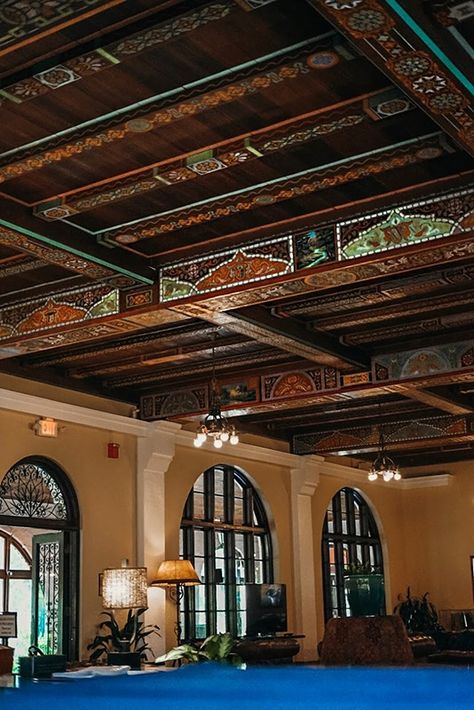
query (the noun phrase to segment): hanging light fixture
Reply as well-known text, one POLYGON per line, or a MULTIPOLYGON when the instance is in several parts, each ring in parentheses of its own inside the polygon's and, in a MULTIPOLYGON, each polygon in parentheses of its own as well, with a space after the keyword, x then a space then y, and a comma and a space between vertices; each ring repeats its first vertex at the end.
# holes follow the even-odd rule
POLYGON ((374 481, 381 477, 386 483, 392 479, 397 481, 402 478, 398 465, 394 462, 392 458, 387 455, 385 451, 383 428, 381 424, 379 427, 379 437, 378 454, 372 465, 368 475, 368 481, 374 481))
POLYGON ((221 413, 221 405, 215 372, 215 332, 212 341, 212 378, 210 388, 210 401, 209 412, 201 422, 197 430, 195 438, 193 442, 195 447, 200 447, 208 438, 213 440, 213 444, 215 448, 222 448, 224 442, 228 442, 232 445, 239 444, 239 438, 238 433, 234 425, 229 423, 226 417, 221 413))

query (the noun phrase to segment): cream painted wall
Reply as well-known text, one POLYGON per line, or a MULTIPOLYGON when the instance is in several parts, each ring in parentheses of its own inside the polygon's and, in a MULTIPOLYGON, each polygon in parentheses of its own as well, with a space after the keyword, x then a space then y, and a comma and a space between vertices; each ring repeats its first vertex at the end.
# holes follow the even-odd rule
POLYGON ((82 656, 86 656, 85 645, 94 634, 98 615, 102 609, 98 589, 98 573, 108 566, 119 566, 122 559, 127 558, 134 562, 136 539, 136 503, 135 494, 136 440, 134 436, 117 433, 112 434, 104 430, 68 423, 55 439, 37 437, 29 427, 36 420, 34 416, 1 410, 0 415, 0 428, 2 444, 0 448, 0 478, 17 462, 28 455, 40 455, 54 460, 67 474, 77 494, 81 517, 81 596, 80 603, 82 656), (120 443, 120 459, 107 459, 106 446, 109 441, 120 443))
MULTIPOLYGON (((474 601, 470 567, 470 556, 474 554, 474 461, 466 461, 443 466, 444 470, 452 474, 452 479, 447 487, 403 491, 402 499, 405 533, 405 575, 401 589, 405 591, 407 584, 411 585, 412 592, 418 595, 428 591, 432 602, 440 609, 459 609, 474 608, 474 601)), ((430 469, 424 469, 425 473, 430 473, 430 469)))

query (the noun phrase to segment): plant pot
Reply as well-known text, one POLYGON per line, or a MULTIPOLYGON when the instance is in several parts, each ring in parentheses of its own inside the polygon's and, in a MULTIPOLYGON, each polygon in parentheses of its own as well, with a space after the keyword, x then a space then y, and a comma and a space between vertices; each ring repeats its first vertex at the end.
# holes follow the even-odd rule
POLYGON ((361 616, 383 615, 385 604, 383 575, 379 574, 354 574, 344 576, 344 586, 352 617, 361 616))
POLYGON ((12 672, 14 650, 10 647, 2 645, 0 645, 0 675, 9 674, 12 672))
POLYGON ((107 655, 107 665, 129 665, 131 669, 136 670, 141 669, 141 655, 140 653, 125 651, 121 651, 117 652, 109 652, 107 655))

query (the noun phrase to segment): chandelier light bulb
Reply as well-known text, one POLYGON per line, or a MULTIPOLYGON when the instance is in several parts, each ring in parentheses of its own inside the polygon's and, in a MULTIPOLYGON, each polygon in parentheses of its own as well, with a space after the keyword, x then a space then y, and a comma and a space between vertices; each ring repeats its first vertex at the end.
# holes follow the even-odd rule
POLYGON ((205 442, 207 438, 207 436, 205 432, 201 431, 197 434, 197 437, 196 437, 200 442, 201 444, 205 442))
POLYGON ((193 445, 198 448, 201 447, 203 442, 202 441, 199 437, 199 435, 197 435, 195 439, 193 441, 193 445))
POLYGON ((369 481, 373 481, 377 480, 378 476, 376 472, 374 471, 370 471, 368 475, 368 479, 369 481))
POLYGON ((229 434, 227 431, 223 431, 220 436, 221 441, 223 442, 227 442, 229 439, 229 434))
POLYGON ((214 438, 214 447, 220 449, 218 448, 222 448, 223 444, 222 440, 220 438, 216 438, 215 440, 214 438))
POLYGON ((239 438, 237 434, 235 433, 230 436, 230 444, 233 445, 237 445, 239 442, 239 438))
POLYGON ((393 478, 394 474, 392 470, 386 470, 382 472, 383 477, 383 480, 387 482, 391 480, 393 478))
POLYGON ((400 471, 396 471, 394 475, 394 480, 401 480, 402 477, 400 473, 398 472, 400 471))

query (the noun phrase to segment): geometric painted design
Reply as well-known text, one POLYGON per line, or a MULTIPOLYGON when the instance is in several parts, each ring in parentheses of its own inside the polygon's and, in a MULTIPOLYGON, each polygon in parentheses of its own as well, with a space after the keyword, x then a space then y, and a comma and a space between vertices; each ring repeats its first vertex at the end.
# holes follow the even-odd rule
POLYGON ((72 70, 65 66, 60 64, 33 76, 41 83, 52 89, 56 89, 60 87, 82 78, 72 70))
POLYGON ((104 267, 91 261, 81 258, 71 253, 50 247, 16 231, 0 226, 0 244, 17 249, 39 258, 47 262, 56 264, 65 268, 87 276, 93 279, 101 279, 113 276, 114 272, 112 269, 104 267))
POLYGON ((339 260, 349 259, 440 238, 472 229, 469 218, 474 208, 474 189, 471 188, 403 205, 387 210, 342 221, 336 225, 336 235, 338 247, 339 260))
MULTIPOLYGON (((204 25, 222 19, 238 7, 230 0, 222 0, 194 10, 136 33, 122 40, 114 42, 99 49, 66 61, 63 64, 5 87, 4 96, 16 102, 21 102, 41 96, 51 90, 55 90, 69 83, 111 67, 128 57, 136 55, 173 40, 204 25), (59 72, 50 74, 59 68, 59 72)), ((97 0, 85 0, 88 6, 97 0)), ((32 12, 29 6, 28 15, 32 12)), ((0 37, 0 47, 2 42, 0 37)))
POLYGON ((418 44, 420 48, 414 47, 412 35, 414 31, 383 2, 379 0, 361 0, 355 9, 350 7, 351 2, 327 2, 327 0, 310 0, 312 5, 320 11, 344 34, 348 35, 364 50, 381 62, 384 71, 410 95, 423 105, 437 121, 443 125, 448 133, 454 133, 457 139, 470 151, 474 145, 474 117, 473 108, 459 87, 452 81, 450 73, 429 50, 422 37, 418 37, 418 44))
POLYGON ((108 4, 105 0, 49 0, 45 2, 36 2, 25 0, 2 0, 0 14, 0 48, 15 44, 23 38, 78 15, 83 12, 90 11, 93 6, 108 4))
POLYGON ((297 396, 337 388, 339 379, 337 371, 332 368, 317 367, 313 369, 270 374, 261 376, 261 395, 262 401, 269 401, 297 396))
POLYGON ((131 243, 212 221, 310 194, 323 189, 330 188, 371 175, 433 159, 442 155, 448 150, 440 133, 394 149, 390 146, 367 158, 351 159, 337 166, 319 166, 307 171, 304 175, 283 177, 269 185, 263 184, 257 185, 250 191, 230 195, 225 198, 209 198, 199 211, 194 207, 184 207, 174 209, 174 216, 169 213, 165 216, 153 215, 144 218, 129 231, 124 233, 122 228, 116 228, 105 233, 108 239, 124 243, 131 243))
POLYGON ((145 420, 152 420, 167 417, 201 412, 207 408, 209 400, 208 395, 208 386, 196 387, 157 394, 142 396, 140 400, 140 419, 145 420))
POLYGON ((374 381, 395 380, 404 380, 412 378, 416 378, 443 372, 448 372, 461 369, 468 366, 465 355, 473 345, 474 341, 465 341, 460 343, 440 345, 427 348, 384 355, 378 355, 373 358, 372 368, 374 381))
MULTIPOLYGON (((261 92, 275 84, 290 81, 308 73, 310 69, 304 61, 294 61, 269 69, 260 69, 259 73, 236 80, 230 83, 224 83, 219 87, 190 98, 185 99, 167 107, 149 104, 150 112, 145 117, 148 122, 143 130, 162 129, 170 124, 197 114, 204 113, 221 105, 232 103, 256 92, 261 92)), ((23 175, 83 153, 123 140, 136 131, 129 118, 127 122, 118 124, 61 145, 55 145, 53 149, 48 148, 48 144, 38 153, 34 147, 28 152, 23 151, 23 157, 12 163, 0 168, 0 182, 23 175)))
POLYGON ((214 292, 222 289, 259 281, 294 272, 293 246, 290 236, 281 238, 253 244, 248 246, 216 253, 211 256, 202 257, 162 267, 160 271, 160 303, 172 301, 188 297, 192 295, 214 292))
POLYGON ((106 286, 90 287, 62 293, 46 298, 23 302, 0 310, 0 340, 10 339, 18 336, 59 327, 69 324, 119 313, 119 291, 106 286))
POLYGON ((67 205, 64 197, 38 204, 34 209, 36 215, 49 220, 68 217, 67 209, 71 213, 82 212, 160 188, 164 185, 177 184, 189 181, 212 172, 255 160, 273 152, 282 151, 332 133, 349 129, 367 120, 366 116, 360 105, 356 105, 347 107, 344 116, 338 110, 336 118, 330 111, 323 116, 320 112, 313 116, 287 123, 284 128, 278 127, 256 132, 244 138, 225 142, 217 149, 201 152, 210 154, 204 159, 166 161, 166 167, 159 164, 149 166, 136 175, 127 176, 121 179, 113 179, 98 187, 70 194, 67 199, 67 205))
MULTIPOLYGON (((450 415, 431 416, 410 421, 404 420, 392 422, 384 426, 384 439, 388 446, 400 443, 414 442, 429 439, 451 438, 456 439, 467 436, 472 437, 472 420, 466 417, 450 415)), ((311 454, 335 452, 343 452, 347 453, 365 450, 375 450, 378 445, 379 430, 377 426, 355 427, 340 430, 294 435, 292 450, 294 454, 311 454)))
POLYGON ((150 305, 153 301, 153 289, 147 289, 141 291, 129 293, 125 294, 125 308, 127 309, 145 306, 150 305))
POLYGON ((364 100, 364 108, 369 116, 375 120, 382 120, 404 112, 409 111, 415 108, 415 104, 409 99, 398 89, 394 87, 368 98, 364 100))

